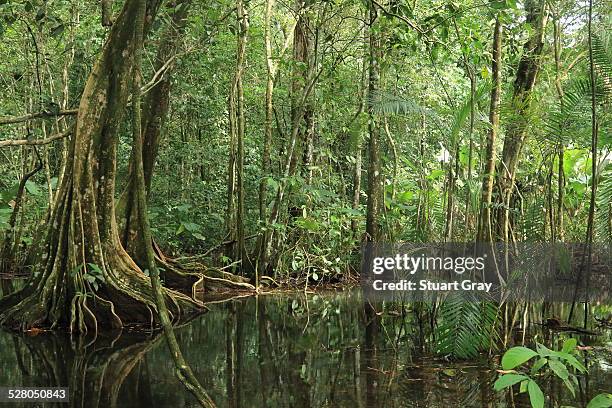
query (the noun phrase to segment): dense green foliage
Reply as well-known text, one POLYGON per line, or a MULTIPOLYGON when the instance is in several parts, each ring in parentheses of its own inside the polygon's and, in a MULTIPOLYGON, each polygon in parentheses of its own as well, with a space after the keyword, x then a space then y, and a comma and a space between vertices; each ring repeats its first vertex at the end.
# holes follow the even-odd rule
MULTIPOLYGON (((386 240, 434 241, 448 239, 462 240, 475 238, 488 122, 488 98, 491 85, 490 50, 493 16, 499 15, 504 25, 502 76, 501 135, 514 121, 522 121, 512 103, 512 86, 524 43, 533 28, 523 23, 524 7, 516 2, 461 3, 429 1, 422 3, 393 3, 382 7, 374 32, 382 38, 380 53, 380 93, 368 96, 366 103, 374 105, 381 136, 385 198, 382 226, 386 240), (450 205, 453 220, 448 235, 450 205), (470 94, 470 76, 476 85, 470 94)), ((264 105, 266 69, 262 2, 247 4, 250 19, 244 76, 244 104, 246 115, 244 178, 246 236, 258 233, 263 227, 275 230, 282 245, 276 246, 278 271, 295 272, 310 271, 320 276, 345 272, 362 235, 366 191, 362 182, 360 204, 353 209, 354 162, 367 142, 367 116, 358 99, 366 92, 360 79, 365 74, 363 6, 359 2, 345 1, 333 3, 279 4, 273 10, 271 33, 273 54, 278 54, 297 14, 307 18, 311 55, 309 61, 296 61, 289 50, 279 63, 274 92, 274 118, 270 174, 262 174, 261 157, 264 144, 264 105), (305 141, 297 140, 296 169, 284 180, 282 169, 297 91, 307 79, 306 70, 317 75, 309 101, 314 117, 313 162, 304 164, 305 141), (281 181, 286 184, 285 208, 276 224, 266 225, 257 212, 260 180, 266 180, 269 201, 281 181)), ((227 98, 234 73, 236 31, 230 3, 192 4, 186 29, 170 58, 175 66, 166 73, 172 80, 170 111, 165 122, 149 199, 153 231, 162 247, 171 253, 201 253, 226 238, 228 130, 227 98)), ((584 241, 590 182, 590 89, 585 16, 580 3, 562 0, 549 5, 543 52, 531 104, 526 113, 527 139, 522 151, 516 183, 517 198, 511 204, 515 240, 549 240, 556 215, 559 176, 563 177, 564 238, 569 241, 584 241), (560 35, 559 66, 554 65, 554 35, 560 35), (563 147, 563 174, 558 174, 559 147, 563 147)), ((1 140, 45 138, 64 128, 71 117, 52 118, 59 110, 76 108, 89 69, 104 40, 106 28, 100 26, 96 7, 77 1, 38 2, 29 0, 0 3, 0 77, 2 88, 0 115, 9 116, 45 111, 50 117, 0 127, 1 140)), ((597 79, 600 191, 598 196, 596 237, 601 240, 610 240, 610 197, 612 190, 608 153, 611 142, 609 104, 612 67, 607 32, 610 20, 604 4, 595 4, 593 54, 597 79)), ((30 245, 38 220, 43 219, 62 166, 63 141, 41 147, 45 167, 27 183, 27 204, 19 222, 20 240, 30 245)), ((5 230, 19 179, 33 165, 33 153, 29 147, 2 148, 0 222, 5 230)), ((174 9, 166 5, 154 23, 146 45, 145 82, 157 80, 152 62, 174 9)), ((126 122, 118 150, 119 186, 125 183, 131 140, 126 122)), ((255 251, 255 238, 246 244, 251 252, 255 251)))

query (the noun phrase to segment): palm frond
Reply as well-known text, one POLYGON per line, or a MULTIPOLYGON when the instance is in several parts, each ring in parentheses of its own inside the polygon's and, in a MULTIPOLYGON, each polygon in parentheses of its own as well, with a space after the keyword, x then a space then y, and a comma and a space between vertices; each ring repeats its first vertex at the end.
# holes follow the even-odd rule
POLYGON ((592 46, 593 64, 603 88, 609 98, 612 94, 612 57, 609 51, 610 47, 605 43, 609 43, 609 40, 603 40, 595 34, 592 39, 592 46))
MULTIPOLYGON (((469 117, 473 103, 475 111, 478 105, 485 97, 491 86, 490 82, 483 82, 477 89, 473 99, 473 101, 470 94, 467 95, 461 106, 455 114, 451 125, 450 140, 450 144, 445 148, 451 150, 451 147, 455 145, 458 136, 460 132, 464 127, 466 122, 469 117)), ((481 115, 477 115, 477 117, 481 117, 481 115)))
MULTIPOLYGON (((590 144, 590 122, 591 88, 590 80, 586 77, 581 77, 573 80, 567 87, 565 91, 562 103, 554 107, 544 122, 545 131, 539 138, 539 142, 550 142, 554 144, 566 144, 571 141, 585 147, 590 144)), ((606 92, 603 82, 600 78, 597 84, 596 95, 597 100, 604 101, 612 95, 606 92)))
POLYGON ((458 292, 450 295, 441 306, 440 317, 440 322, 436 329, 436 354, 445 355, 460 359, 467 359, 476 357, 481 352, 487 350, 497 340, 496 319, 498 311, 496 304, 491 302, 477 302, 466 293, 458 292))
POLYGON ((380 91, 368 96, 368 104, 373 107, 374 111, 379 114, 390 115, 420 115, 420 114, 428 116, 435 115, 433 111, 423 106, 412 98, 393 94, 380 91))
POLYGON ((525 203, 524 215, 520 219, 520 226, 524 239, 528 242, 540 242, 545 241, 546 235, 546 218, 543 216, 545 207, 545 203, 542 195, 539 195, 525 203))
MULTIPOLYGON (((567 144, 570 140, 586 147, 590 144, 590 115, 592 92, 592 86, 589 76, 583 76, 577 76, 565 87, 563 99, 557 105, 553 107, 545 122, 545 132, 540 138, 542 142, 548 141, 557 144, 567 144)), ((596 72, 595 97, 599 103, 608 104, 612 96, 612 56, 610 55, 609 38, 602 39, 598 36, 593 36, 592 48, 593 52, 593 64, 596 72)), ((606 124, 601 124, 603 129, 606 124)))

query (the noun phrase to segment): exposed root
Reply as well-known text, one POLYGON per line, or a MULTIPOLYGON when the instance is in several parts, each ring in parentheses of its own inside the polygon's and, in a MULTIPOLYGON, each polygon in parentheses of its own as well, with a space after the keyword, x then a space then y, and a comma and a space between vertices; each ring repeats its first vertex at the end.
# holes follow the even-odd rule
MULTIPOLYGON (((101 328, 114 329, 133 323, 157 325, 157 309, 151 291, 150 280, 131 260, 120 248, 108 255, 106 265, 96 265, 102 272, 102 278, 94 284, 83 277, 92 270, 86 266, 71 274, 52 267, 49 272, 31 280, 24 289, 0 299, 0 325, 16 330, 24 331, 34 327, 66 327, 75 332, 96 331, 101 328), (115 267, 110 267, 111 262, 115 267)), ((171 318, 175 322, 186 315, 205 309, 204 304, 195 298, 171 289, 165 289, 165 298, 171 318)))
POLYGON ((196 299, 198 293, 208 294, 210 292, 219 291, 223 292, 232 291, 244 292, 243 291, 251 292, 255 291, 255 287, 249 283, 248 279, 214 268, 208 267, 201 263, 197 262, 182 263, 177 260, 166 257, 153 239, 153 246, 157 265, 160 270, 160 274, 166 286, 187 294, 196 299))
MULTIPOLYGON (((163 259, 163 263, 160 267, 165 269, 166 273, 169 271, 180 276, 198 276, 200 280, 196 282, 197 286, 197 290, 202 291, 206 294, 209 292, 220 291, 244 291, 251 292, 255 291, 255 287, 251 284, 247 278, 241 277, 219 269, 207 267, 197 262, 192 262, 185 264, 167 258, 158 258, 158 263, 163 259)), ((170 287, 174 287, 167 278, 166 281, 170 287)), ((192 288, 196 289, 195 284, 192 288)), ((194 296, 196 291, 193 291, 194 296)))

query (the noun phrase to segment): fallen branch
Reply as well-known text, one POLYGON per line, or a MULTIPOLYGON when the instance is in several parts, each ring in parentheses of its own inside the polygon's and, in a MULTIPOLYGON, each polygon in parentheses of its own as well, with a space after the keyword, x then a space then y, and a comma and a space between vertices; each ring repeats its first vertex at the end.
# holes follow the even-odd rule
POLYGON ((19 116, 11 117, 0 117, 0 125, 19 123, 34 119, 51 117, 64 116, 70 116, 78 114, 78 109, 71 109, 69 110, 62 110, 55 112, 46 111, 19 116))
POLYGON ((52 142, 69 136, 73 131, 73 127, 71 127, 66 130, 60 133, 56 134, 44 139, 30 139, 8 140, 0 141, 0 147, 13 146, 19 146, 28 145, 35 146, 48 144, 52 142))

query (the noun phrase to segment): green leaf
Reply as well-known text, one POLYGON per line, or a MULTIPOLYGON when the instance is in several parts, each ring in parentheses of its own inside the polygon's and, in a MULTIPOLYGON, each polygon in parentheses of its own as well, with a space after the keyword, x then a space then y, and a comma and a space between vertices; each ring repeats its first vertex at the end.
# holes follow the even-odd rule
POLYGON ((198 224, 190 222, 183 222, 182 224, 187 231, 191 233, 197 232, 198 231, 202 229, 202 227, 198 224))
POLYGON ((494 390, 499 391, 512 386, 524 380, 530 379, 526 375, 512 374, 505 374, 498 378, 494 384, 494 390))
POLYGON ((489 3, 489 5, 490 7, 496 10, 503 10, 508 8, 508 6, 506 2, 502 1, 493 1, 489 3))
POLYGON ((182 213, 186 213, 187 211, 191 209, 192 206, 189 204, 183 204, 181 205, 176 207, 176 210, 182 213))
POLYGON ((536 374, 542 367, 548 363, 548 360, 545 358, 541 358, 537 360, 532 367, 531 372, 531 374, 536 374))
POLYGON ((81 265, 78 265, 70 271, 70 275, 71 277, 75 277, 78 272, 82 269, 83 265, 84 264, 79 264, 81 265))
POLYGON ((564 380, 568 379, 569 373, 565 365, 559 361, 555 360, 550 360, 549 362, 549 366, 556 375, 563 380, 564 380))
POLYGON ((510 349, 503 355, 502 360, 502 369, 507 370, 513 369, 518 366, 524 363, 537 355, 535 351, 525 347, 520 346, 518 347, 514 347, 510 349))
POLYGON ((556 357, 566 361, 577 370, 581 372, 586 372, 586 368, 572 355, 568 353, 561 351, 554 351, 549 349, 545 346, 541 344, 537 343, 537 349, 539 354, 544 357, 556 357))
POLYGON ((65 27, 64 24, 60 24, 56 26, 51 30, 50 34, 52 37, 56 37, 63 33, 65 27))
POLYGON ((440 178, 445 174, 444 170, 440 169, 434 169, 436 170, 432 170, 430 174, 426 177, 431 180, 436 180, 440 178))
POLYGON ((574 387, 572 383, 569 379, 564 379, 563 381, 566 386, 566 387, 571 393, 574 398, 575 398, 575 391, 574 387))
POLYGON ((607 408, 612 407, 612 394, 607 393, 603 393, 596 396, 588 403, 587 408, 607 408))
POLYGON ((442 373, 450 377, 453 377, 457 375, 457 370, 455 369, 445 369, 441 371, 444 372, 442 373))
POLYGON ((302 228, 311 232, 315 232, 319 230, 321 226, 320 225, 316 220, 309 218, 300 217, 295 220, 296 225, 302 228))
POLYGON ((205 241, 206 239, 203 235, 197 232, 193 232, 192 235, 195 238, 202 241, 205 241))
POLYGON ((530 380, 527 387, 530 400, 532 408, 543 408, 545 400, 544 395, 542 391, 536 382, 532 380, 530 380))
POLYGON ((278 183, 274 178, 270 177, 267 177, 265 178, 267 186, 271 189, 276 190, 278 187, 278 183))
POLYGON ((37 183, 35 183, 31 181, 27 181, 25 185, 25 187, 28 193, 34 196, 38 196, 41 194, 40 190, 36 184, 37 183))
POLYGON ((572 355, 567 353, 561 352, 553 352, 553 355, 568 362, 571 365, 577 370, 581 372, 585 372, 587 371, 585 367, 572 355))
POLYGON ((101 269, 97 264, 93 263, 88 263, 89 268, 90 267, 92 273, 93 271, 95 276, 96 275, 102 276, 103 274, 103 273, 101 269))
POLYGON ((538 354, 543 357, 549 357, 554 355, 554 351, 552 350, 551 350, 542 344, 538 343, 536 343, 536 349, 538 354))
POLYGON ((561 351, 565 353, 570 353, 576 348, 577 344, 577 340, 574 338, 569 338, 564 341, 563 346, 561 351))

